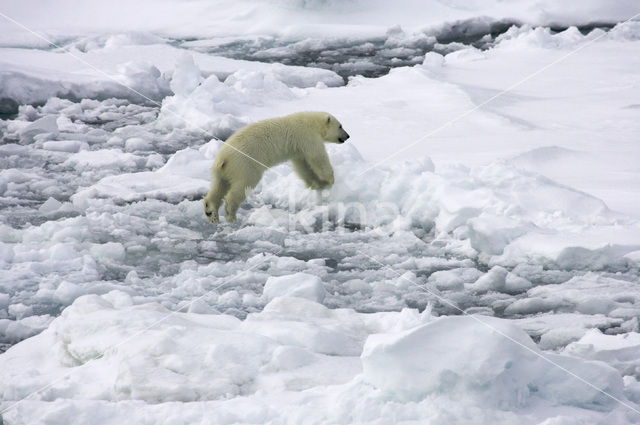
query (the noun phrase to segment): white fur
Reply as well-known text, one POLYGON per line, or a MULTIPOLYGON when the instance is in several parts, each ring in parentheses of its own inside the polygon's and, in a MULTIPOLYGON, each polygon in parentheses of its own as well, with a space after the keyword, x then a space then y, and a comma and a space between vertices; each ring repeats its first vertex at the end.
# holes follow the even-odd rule
POLYGON ((217 154, 212 169, 212 184, 209 192, 204 199, 205 212, 211 222, 218 223, 218 210, 224 199, 225 206, 225 216, 229 222, 235 222, 238 206, 245 200, 247 195, 259 182, 265 170, 287 160, 291 160, 295 171, 309 188, 319 190, 333 185, 335 176, 323 143, 342 143, 349 137, 337 119, 330 114, 323 112, 301 112, 278 118, 264 120, 244 127, 229 138, 217 154))

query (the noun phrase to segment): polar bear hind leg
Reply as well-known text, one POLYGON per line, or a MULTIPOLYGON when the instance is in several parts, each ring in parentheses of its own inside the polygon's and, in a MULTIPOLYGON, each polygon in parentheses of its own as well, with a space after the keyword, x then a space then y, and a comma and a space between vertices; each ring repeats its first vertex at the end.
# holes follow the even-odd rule
POLYGON ((225 209, 225 217, 229 223, 234 223, 236 220, 236 214, 238 209, 240 205, 247 197, 252 191, 253 187, 242 184, 232 184, 229 190, 224 199, 225 209))

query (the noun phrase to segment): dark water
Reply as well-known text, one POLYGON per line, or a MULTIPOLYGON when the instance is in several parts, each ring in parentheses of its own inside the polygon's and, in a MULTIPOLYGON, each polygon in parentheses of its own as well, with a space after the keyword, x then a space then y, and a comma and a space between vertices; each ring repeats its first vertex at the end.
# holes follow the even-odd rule
MULTIPOLYGON (((491 21, 484 19, 472 19, 444 25, 439 29, 413 34, 407 34, 398 27, 390 29, 385 36, 374 38, 343 37, 311 38, 300 40, 291 40, 268 37, 258 37, 208 44, 196 39, 182 40, 174 40, 174 44, 204 53, 222 56, 229 58, 301 66, 315 67, 332 70, 347 80, 350 76, 361 75, 372 78, 385 75, 393 68, 414 65, 422 62, 425 54, 432 51, 444 55, 463 48, 473 47, 483 50, 493 47, 498 37, 513 27, 521 27, 520 23, 513 21, 491 21)), ((584 35, 596 28, 607 30, 615 26, 611 24, 601 23, 577 27, 584 35)), ((564 31, 567 27, 549 27, 553 33, 564 31)))

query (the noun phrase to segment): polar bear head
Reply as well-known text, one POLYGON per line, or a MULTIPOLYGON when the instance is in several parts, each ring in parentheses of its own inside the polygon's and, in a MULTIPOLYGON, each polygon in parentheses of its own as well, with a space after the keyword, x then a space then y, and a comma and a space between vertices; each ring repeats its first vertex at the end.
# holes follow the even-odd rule
POLYGON ((332 115, 327 113, 325 120, 325 130, 323 139, 327 142, 332 143, 343 143, 350 137, 348 133, 344 130, 341 123, 332 115))

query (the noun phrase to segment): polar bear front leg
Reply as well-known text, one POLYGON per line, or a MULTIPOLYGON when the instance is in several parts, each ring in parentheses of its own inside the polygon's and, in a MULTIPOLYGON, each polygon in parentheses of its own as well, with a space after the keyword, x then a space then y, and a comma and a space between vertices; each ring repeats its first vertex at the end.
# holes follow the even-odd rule
POLYGON ((334 185, 334 172, 324 147, 314 154, 314 155, 308 157, 306 162, 308 163, 312 171, 318 178, 320 185, 319 189, 325 188, 334 185))
POLYGON ((299 177, 304 181, 306 187, 312 189, 319 189, 323 185, 321 180, 319 178, 313 171, 305 160, 304 158, 295 158, 291 160, 294 170, 299 177))
POLYGON ((227 181, 217 177, 214 177, 210 191, 208 192, 203 201, 205 214, 211 223, 216 224, 218 223, 219 219, 218 211, 222 203, 223 198, 231 187, 227 181))

